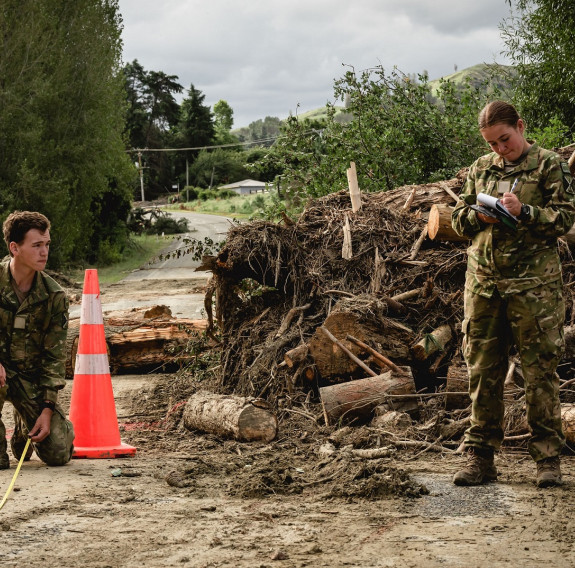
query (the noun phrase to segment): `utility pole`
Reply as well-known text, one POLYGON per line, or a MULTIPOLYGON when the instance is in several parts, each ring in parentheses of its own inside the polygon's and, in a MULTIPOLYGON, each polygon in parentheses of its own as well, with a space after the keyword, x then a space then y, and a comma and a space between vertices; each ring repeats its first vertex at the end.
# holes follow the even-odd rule
POLYGON ((141 151, 138 151, 138 167, 140 175, 141 197, 142 202, 145 201, 144 188, 143 170, 142 161, 142 155, 141 151))
POLYGON ((186 202, 189 202, 189 169, 188 158, 186 158, 186 202))

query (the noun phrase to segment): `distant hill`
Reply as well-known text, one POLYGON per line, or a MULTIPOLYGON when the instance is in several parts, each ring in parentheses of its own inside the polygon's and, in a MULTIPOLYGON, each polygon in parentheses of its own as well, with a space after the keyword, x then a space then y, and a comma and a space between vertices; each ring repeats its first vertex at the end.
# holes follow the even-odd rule
POLYGON ((509 66, 497 64, 480 64, 473 66, 435 80, 430 80, 429 84, 434 95, 437 93, 441 80, 448 80, 457 85, 463 85, 468 78, 472 86, 479 87, 487 81, 502 90, 503 93, 509 93, 511 86, 511 81, 515 74, 515 70, 513 66, 509 66))

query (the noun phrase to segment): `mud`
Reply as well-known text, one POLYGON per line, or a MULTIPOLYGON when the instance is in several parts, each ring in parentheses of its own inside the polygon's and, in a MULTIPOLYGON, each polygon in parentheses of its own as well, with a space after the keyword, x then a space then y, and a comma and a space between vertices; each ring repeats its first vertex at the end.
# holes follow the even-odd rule
MULTIPOLYGON (((374 442, 367 431, 356 428, 335 432, 323 426, 312 405, 305 414, 281 411, 279 437, 269 444, 246 444, 187 431, 181 426, 180 376, 164 374, 112 376, 112 382, 122 441, 137 447, 135 458, 107 460, 76 459, 62 468, 48 468, 35 457, 24 464, 11 497, 0 513, 0 561, 3 567, 47 566, 70 567, 163 567, 167 566, 212 567, 415 567, 540 566, 569 567, 575 565, 572 525, 575 514, 575 457, 563 456, 564 487, 540 490, 534 486, 535 465, 523 451, 508 448, 496 457, 500 481, 476 488, 455 487, 450 478, 465 460, 460 454, 413 449, 390 451, 387 456, 368 460, 352 452, 374 442)), ((12 459, 12 469, 0 471, 0 491, 3 496, 17 465, 12 459)), ((63 404, 69 404, 71 380, 63 393, 63 404)), ((10 428, 10 409, 7 404, 2 416, 10 428)), ((167 298, 170 294, 167 289, 157 291, 167 298)))

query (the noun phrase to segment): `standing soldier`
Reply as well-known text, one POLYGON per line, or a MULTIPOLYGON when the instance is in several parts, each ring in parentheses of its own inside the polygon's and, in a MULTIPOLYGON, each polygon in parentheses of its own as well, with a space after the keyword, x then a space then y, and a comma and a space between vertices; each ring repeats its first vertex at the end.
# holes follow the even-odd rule
POLYGON ((569 231, 575 220, 575 193, 568 165, 555 153, 542 148, 524 137, 525 124, 513 106, 503 101, 494 101, 486 106, 479 115, 479 130, 493 151, 477 160, 470 168, 466 184, 452 215, 452 223, 456 233, 473 239, 469 248, 465 288, 462 350, 468 367, 472 405, 471 425, 465 434, 465 447, 468 452, 468 465, 454 475, 456 485, 477 485, 498 478, 493 456, 503 440, 503 392, 510 348, 513 343, 519 352, 524 379, 527 417, 531 435, 528 445, 530 454, 537 464, 537 486, 542 487, 561 484, 560 454, 565 442, 560 414, 559 381, 556 370, 564 346, 563 328, 565 315, 561 269, 556 239, 569 231), (516 230, 471 208, 480 192, 499 198, 507 210, 519 220, 516 230))
MULTIPOLYGON (((10 256, 0 263, 0 414, 6 399, 14 406, 15 429, 10 443, 15 459, 20 459, 28 437, 32 443, 25 459, 30 459, 33 447, 42 461, 49 465, 65 465, 72 457, 74 433, 72 425, 57 402, 58 392, 65 384, 65 352, 68 316, 68 301, 62 288, 43 271, 47 262, 50 243, 50 221, 38 212, 17 211, 9 215, 3 225, 3 234, 10 256)), ((7 452, 6 431, 0 415, 0 469, 6 469, 10 466, 7 452)))

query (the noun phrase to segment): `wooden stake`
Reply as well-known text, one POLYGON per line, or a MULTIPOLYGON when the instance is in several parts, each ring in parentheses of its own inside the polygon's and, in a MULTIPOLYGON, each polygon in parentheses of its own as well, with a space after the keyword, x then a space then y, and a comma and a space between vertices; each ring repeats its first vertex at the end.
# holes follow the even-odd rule
POLYGON ((360 191, 358 183, 355 163, 351 161, 350 167, 347 171, 348 184, 352 206, 352 211, 356 212, 360 210, 362 205, 361 200, 360 191))

